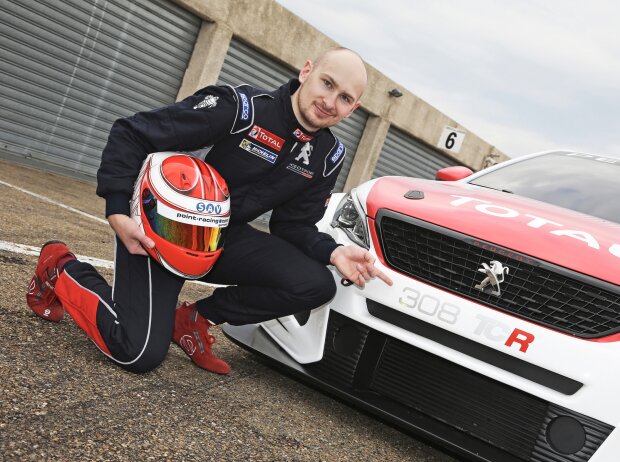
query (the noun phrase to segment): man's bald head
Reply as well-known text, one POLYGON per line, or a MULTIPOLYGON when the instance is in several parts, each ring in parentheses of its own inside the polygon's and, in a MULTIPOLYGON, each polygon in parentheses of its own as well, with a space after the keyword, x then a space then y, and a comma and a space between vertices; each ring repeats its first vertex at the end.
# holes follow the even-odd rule
POLYGON ((314 61, 314 69, 320 68, 323 63, 328 66, 335 62, 350 69, 352 80, 359 80, 358 84, 361 85, 361 91, 357 99, 361 97, 367 85, 367 71, 364 63, 360 55, 354 51, 344 47, 335 47, 327 50, 320 54, 314 61))
POLYGON ((367 73, 364 63, 358 54, 346 48, 339 47, 330 49, 321 54, 314 63, 308 59, 299 73, 300 88, 292 95, 293 109, 298 120, 305 128, 311 131, 335 125, 344 118, 349 117, 354 110, 360 105, 360 99, 366 87, 367 81, 367 73))

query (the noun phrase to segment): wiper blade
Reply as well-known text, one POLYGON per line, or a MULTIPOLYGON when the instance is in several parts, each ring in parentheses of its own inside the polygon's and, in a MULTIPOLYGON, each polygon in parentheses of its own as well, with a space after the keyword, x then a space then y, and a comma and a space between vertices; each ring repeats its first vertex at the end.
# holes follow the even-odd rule
POLYGON ((506 189, 500 189, 489 186, 471 182, 470 184, 488 189, 499 191, 511 194, 514 194, 514 192, 506 189))

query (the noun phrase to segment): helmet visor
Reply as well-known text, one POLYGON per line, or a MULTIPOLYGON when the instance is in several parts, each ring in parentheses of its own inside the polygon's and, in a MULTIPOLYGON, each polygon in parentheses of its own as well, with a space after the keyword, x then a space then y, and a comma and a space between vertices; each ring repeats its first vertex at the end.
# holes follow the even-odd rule
POLYGON ((162 214, 161 208, 163 204, 157 204, 157 200, 148 189, 143 191, 142 202, 144 215, 154 233, 167 241, 190 251, 203 252, 212 252, 220 249, 224 243, 224 232, 225 228, 217 227, 203 226, 174 220, 162 214))

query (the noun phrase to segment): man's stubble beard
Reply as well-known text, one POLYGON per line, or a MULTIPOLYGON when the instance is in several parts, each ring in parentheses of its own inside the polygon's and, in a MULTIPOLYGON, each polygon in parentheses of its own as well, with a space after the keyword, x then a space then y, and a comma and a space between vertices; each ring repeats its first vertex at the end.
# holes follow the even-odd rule
POLYGON ((327 128, 336 124, 338 122, 332 122, 333 118, 326 120, 319 119, 314 113, 314 102, 310 97, 308 103, 306 101, 301 87, 297 100, 299 113, 303 120, 299 121, 303 126, 308 128, 311 131, 316 131, 322 128, 327 128))

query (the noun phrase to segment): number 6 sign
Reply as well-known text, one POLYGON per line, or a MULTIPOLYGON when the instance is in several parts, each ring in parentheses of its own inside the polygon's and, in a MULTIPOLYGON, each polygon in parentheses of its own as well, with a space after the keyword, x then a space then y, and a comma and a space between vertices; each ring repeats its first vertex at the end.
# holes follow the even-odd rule
POLYGON ((445 126, 442 132, 436 147, 457 153, 460 151, 461 146, 467 132, 450 126, 445 126))

